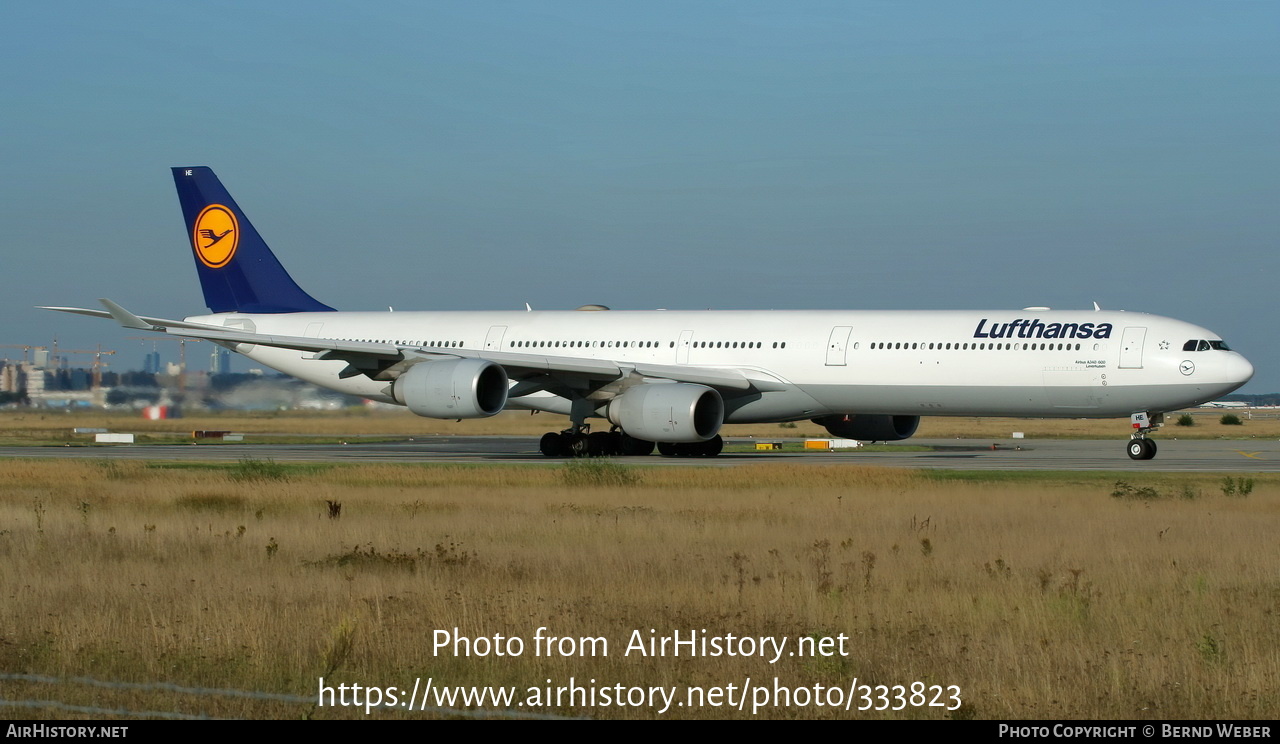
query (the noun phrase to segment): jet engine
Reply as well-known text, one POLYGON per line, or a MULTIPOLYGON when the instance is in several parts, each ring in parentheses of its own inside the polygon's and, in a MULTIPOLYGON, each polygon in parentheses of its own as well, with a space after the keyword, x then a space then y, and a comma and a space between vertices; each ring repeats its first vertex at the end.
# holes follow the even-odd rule
POLYGON ((828 416, 812 419, 813 423, 823 426, 831 434, 836 437, 866 441, 894 441, 907 439, 914 435, 919 425, 920 417, 907 415, 863 415, 850 414, 828 416))
POLYGON ((455 359, 457 360, 421 362, 410 367, 393 382, 392 396, 416 415, 444 419, 459 419, 488 417, 499 413, 506 403, 509 386, 508 376, 501 366, 489 361, 477 359, 455 359))
POLYGON ((656 442, 681 443, 701 442, 714 438, 718 433, 724 420, 724 405, 720 394, 710 387, 686 383, 652 383, 632 387, 608 403, 607 416, 612 423, 621 427, 632 438, 656 442))

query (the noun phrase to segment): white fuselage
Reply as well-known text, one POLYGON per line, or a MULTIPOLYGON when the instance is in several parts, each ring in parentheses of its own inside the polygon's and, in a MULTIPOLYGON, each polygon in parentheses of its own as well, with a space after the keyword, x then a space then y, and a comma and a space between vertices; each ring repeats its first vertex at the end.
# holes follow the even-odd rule
MULTIPOLYGON (((1147 313, 1026 310, 1020 311, 626 311, 352 312, 204 315, 188 321, 278 335, 383 342, 404 346, 608 360, 622 366, 641 363, 738 370, 751 379, 768 382, 761 389, 725 396, 726 420, 731 423, 796 420, 832 414, 1072 417, 1118 417, 1141 411, 1170 411, 1216 399, 1246 383, 1254 369, 1239 353, 1220 349, 1184 351, 1186 342, 1221 338, 1196 325, 1147 313)), ((347 365, 342 361, 317 359, 315 353, 233 343, 230 347, 269 367, 331 389, 391 403, 389 384, 361 375, 338 378, 347 365)), ((507 407, 564 411, 563 400, 544 392, 510 399, 507 407)))

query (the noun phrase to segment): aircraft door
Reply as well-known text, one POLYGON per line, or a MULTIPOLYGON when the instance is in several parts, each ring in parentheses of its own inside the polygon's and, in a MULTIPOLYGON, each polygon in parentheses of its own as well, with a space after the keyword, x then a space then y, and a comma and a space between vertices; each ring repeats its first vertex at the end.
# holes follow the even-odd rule
POLYGON ((676 349, 676 364, 688 364, 689 360, 689 352, 694 332, 693 330, 684 330, 680 334, 676 349))
POLYGON ((1120 356, 1119 369, 1141 369, 1143 365, 1143 348, 1147 329, 1143 327, 1126 327, 1123 332, 1120 356))
POLYGON ((492 326, 488 331, 485 342, 485 350, 492 351, 497 351, 501 349, 507 326, 492 326))
POLYGON ((852 328, 848 326, 839 326, 832 329, 829 339, 826 358, 825 366, 845 366, 847 362, 847 347, 852 328))

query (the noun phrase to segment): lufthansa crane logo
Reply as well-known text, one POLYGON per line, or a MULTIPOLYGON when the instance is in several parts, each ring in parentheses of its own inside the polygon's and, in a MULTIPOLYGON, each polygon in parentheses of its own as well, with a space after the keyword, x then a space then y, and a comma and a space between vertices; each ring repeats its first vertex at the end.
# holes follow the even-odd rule
POLYGON ((220 268, 228 264, 234 256, 239 243, 239 228, 237 219, 231 209, 219 204, 210 204, 203 209, 195 221, 192 236, 194 250, 199 261, 207 267, 215 269, 220 268))

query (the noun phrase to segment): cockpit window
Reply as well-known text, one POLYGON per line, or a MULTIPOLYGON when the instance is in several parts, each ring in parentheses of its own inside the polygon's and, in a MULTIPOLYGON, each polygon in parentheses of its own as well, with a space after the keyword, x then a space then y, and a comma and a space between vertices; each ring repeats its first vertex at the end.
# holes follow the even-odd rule
POLYGON ((1229 347, 1223 340, 1188 340, 1183 347, 1184 352, 1217 350, 1230 351, 1229 347))

